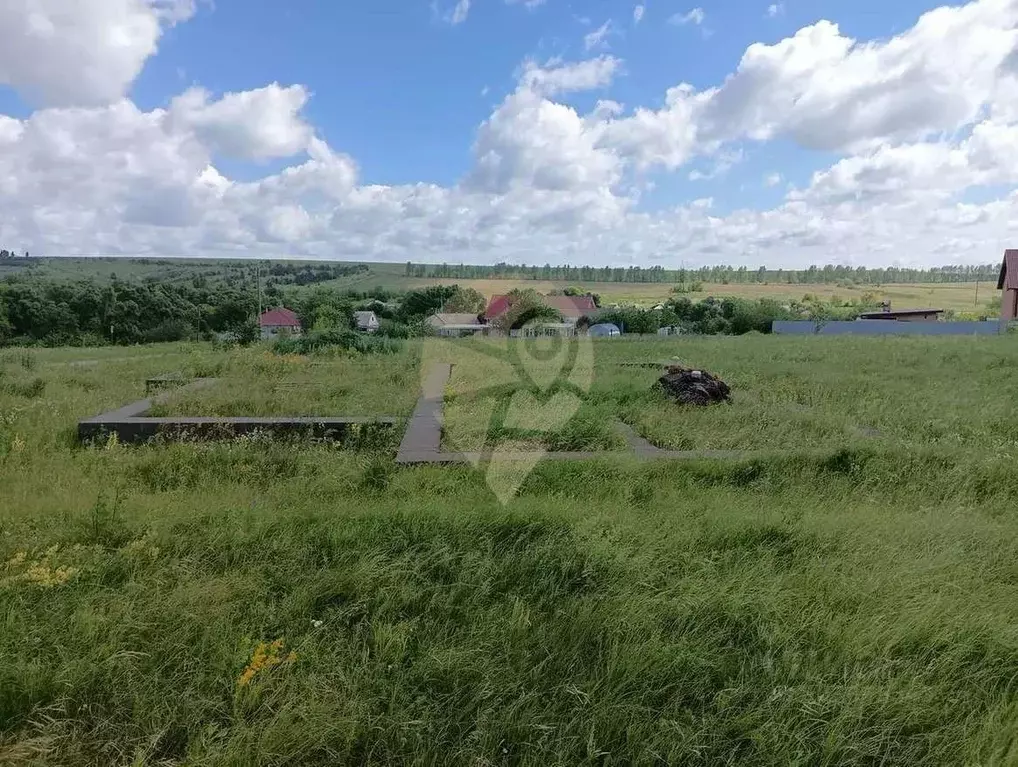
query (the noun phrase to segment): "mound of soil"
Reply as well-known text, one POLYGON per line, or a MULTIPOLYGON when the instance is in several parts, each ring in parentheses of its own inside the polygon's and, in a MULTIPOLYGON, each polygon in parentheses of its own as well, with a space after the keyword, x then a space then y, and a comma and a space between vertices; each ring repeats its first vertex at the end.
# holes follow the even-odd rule
POLYGON ((725 382, 706 371, 687 368, 679 365, 672 365, 667 367, 666 373, 658 379, 656 386, 675 399, 678 403, 705 406, 731 401, 731 390, 725 382))

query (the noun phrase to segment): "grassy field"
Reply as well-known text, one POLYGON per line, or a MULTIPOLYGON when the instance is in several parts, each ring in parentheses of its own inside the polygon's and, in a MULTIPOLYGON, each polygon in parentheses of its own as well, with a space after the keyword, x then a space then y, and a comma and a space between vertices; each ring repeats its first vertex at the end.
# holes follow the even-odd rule
MULTIPOLYGON (((335 400, 336 407, 405 408, 416 392, 415 361, 461 354, 449 388, 451 414, 483 385, 514 386, 496 356, 462 346, 360 360, 263 361, 263 349, 226 353, 195 345, 0 352, 0 763, 51 765, 527 764, 1008 765, 1018 762, 1018 536, 1014 402, 1018 396, 1018 348, 1012 339, 881 339, 742 337, 596 343, 592 382, 579 419, 625 417, 661 441, 790 442, 795 449, 737 462, 644 463, 617 458, 539 465, 508 505, 497 503, 482 474, 468 467, 396 467, 391 452, 353 453, 322 445, 239 443, 78 447, 74 439, 75 420, 144 396, 144 378, 174 369, 238 377, 216 411, 237 402, 291 404, 258 399, 275 380, 362 381, 366 369, 379 383, 359 400, 335 400), (646 391, 654 372, 618 367, 618 362, 674 357, 728 376, 737 404, 693 413, 667 405, 646 391), (883 436, 860 439, 853 426, 876 428, 883 436), (412 380, 386 381, 405 362, 412 380)), ((461 413, 450 421, 475 434, 482 419, 461 413)))
MULTIPOLYGON (((999 296, 995 283, 982 282, 976 296, 976 283, 964 283, 838 286, 818 284, 735 284, 703 283, 703 291, 685 295, 693 301, 711 296, 719 298, 728 297, 769 298, 782 301, 800 300, 808 293, 824 299, 837 298, 843 300, 861 299, 866 293, 874 296, 877 302, 889 300, 894 308, 937 308, 962 312, 986 311, 987 304, 992 297, 999 296)), ((674 297, 669 283, 563 283, 523 280, 448 280, 404 278, 393 276, 386 282, 376 281, 383 286, 394 284, 404 288, 454 283, 467 287, 472 287, 488 297, 495 294, 503 294, 515 288, 533 288, 542 294, 572 286, 600 294, 603 306, 616 303, 652 306, 674 297)), ((364 285, 376 283, 372 278, 366 278, 364 285)))
POLYGON ((514 409, 523 428, 504 428, 498 418, 508 398, 527 389, 498 341, 436 344, 448 352, 430 355, 456 364, 448 387, 445 429, 447 448, 478 451, 485 445, 520 440, 553 450, 613 450, 625 445, 611 425, 618 418, 659 447, 680 450, 804 450, 867 446, 888 449, 937 447, 986 451, 1009 450, 1018 442, 1018 426, 1010 417, 1018 385, 1013 381, 1018 362, 1011 339, 912 339, 908 341, 847 338, 817 345, 816 339, 715 337, 654 341, 607 340, 595 342, 591 384, 574 387, 584 400, 576 412, 568 411, 560 428, 542 422, 540 402, 519 400, 514 409), (734 390, 733 404, 713 409, 679 408, 652 387, 661 371, 629 367, 622 363, 650 360, 705 368, 726 380, 734 390))
POLYGON ((234 416, 307 416, 320 415, 383 416, 406 417, 412 411, 419 389, 418 350, 415 346, 406 349, 402 354, 367 356, 361 358, 341 357, 310 358, 297 355, 277 355, 267 350, 239 350, 212 361, 201 361, 184 367, 185 375, 217 378, 216 384, 201 390, 168 394, 166 400, 152 408, 151 415, 234 416))

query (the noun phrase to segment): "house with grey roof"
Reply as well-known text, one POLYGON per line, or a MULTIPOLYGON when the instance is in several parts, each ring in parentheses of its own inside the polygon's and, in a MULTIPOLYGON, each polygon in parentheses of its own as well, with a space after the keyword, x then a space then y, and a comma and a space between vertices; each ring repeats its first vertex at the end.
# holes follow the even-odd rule
POLYGON ((373 311, 355 311, 354 316, 355 322, 358 330, 365 332, 372 333, 376 332, 380 326, 378 318, 373 311))

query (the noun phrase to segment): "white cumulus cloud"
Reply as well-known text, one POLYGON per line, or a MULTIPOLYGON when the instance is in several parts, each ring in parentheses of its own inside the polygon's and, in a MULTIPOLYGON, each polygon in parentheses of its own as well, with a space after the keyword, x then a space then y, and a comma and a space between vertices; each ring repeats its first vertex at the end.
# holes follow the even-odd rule
POLYGON ((16 89, 32 102, 47 105, 93 105, 113 102, 125 94, 149 57, 155 53, 165 27, 188 19, 196 11, 192 0, 4 0, 0 5, 0 82, 16 89))
POLYGON ((526 62, 520 77, 520 84, 531 90, 548 96, 563 93, 590 90, 604 87, 610 84, 620 68, 621 60, 609 55, 603 55, 593 59, 569 63, 554 59, 540 65, 533 61, 526 62))
POLYGON ((307 89, 299 85, 284 87, 274 83, 260 89, 238 93, 228 93, 218 100, 210 101, 208 92, 199 88, 190 89, 173 100, 170 109, 171 119, 195 133, 211 151, 242 159, 263 159, 292 156, 306 148, 313 134, 311 127, 304 122, 300 114, 308 99, 307 89))

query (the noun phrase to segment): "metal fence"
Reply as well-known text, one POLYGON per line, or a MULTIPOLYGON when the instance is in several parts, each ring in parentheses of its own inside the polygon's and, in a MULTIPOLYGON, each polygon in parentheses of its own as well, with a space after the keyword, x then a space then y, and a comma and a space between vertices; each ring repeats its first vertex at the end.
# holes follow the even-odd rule
POLYGON ((856 320, 854 321, 834 321, 823 323, 817 323, 810 321, 775 321, 772 325, 772 333, 779 334, 862 335, 997 335, 1005 330, 998 320, 978 321, 956 321, 940 322, 934 321, 908 322, 889 320, 856 320))

